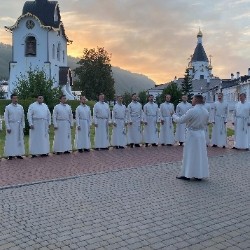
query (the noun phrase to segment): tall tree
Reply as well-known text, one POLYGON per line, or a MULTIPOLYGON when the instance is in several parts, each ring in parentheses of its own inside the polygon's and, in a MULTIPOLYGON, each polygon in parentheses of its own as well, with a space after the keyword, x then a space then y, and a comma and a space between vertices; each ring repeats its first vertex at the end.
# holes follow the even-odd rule
POLYGON ((160 98, 157 98, 157 102, 159 102, 161 103, 165 101, 165 97, 167 94, 171 95, 171 102, 174 104, 175 108, 180 101, 182 94, 181 88, 180 90, 175 82, 170 82, 166 88, 165 87, 161 95, 160 94, 160 98))
POLYGON ((193 94, 192 79, 189 73, 188 67, 185 72, 184 79, 182 83, 182 93, 183 95, 187 95, 188 97, 188 101, 191 101, 193 94))
POLYGON ((114 81, 112 72, 111 59, 111 55, 103 48, 97 47, 97 49, 84 49, 82 58, 80 59, 78 63, 80 66, 75 69, 75 75, 77 76, 77 80, 75 83, 75 87, 79 90, 89 99, 96 100, 98 93, 102 92, 108 100, 113 100, 115 92, 114 85, 114 81))
POLYGON ((141 93, 140 91, 138 95, 139 99, 139 100, 143 107, 148 101, 148 95, 146 91, 141 91, 141 93))

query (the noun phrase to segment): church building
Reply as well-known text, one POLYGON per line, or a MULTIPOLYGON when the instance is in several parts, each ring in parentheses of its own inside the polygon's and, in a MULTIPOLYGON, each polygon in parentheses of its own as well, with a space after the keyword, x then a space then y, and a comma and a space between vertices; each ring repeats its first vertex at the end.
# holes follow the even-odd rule
POLYGON ((73 83, 71 70, 67 65, 67 45, 72 43, 67 36, 61 18, 59 6, 57 1, 41 0, 37 0, 33 1, 26 1, 23 7, 22 14, 13 26, 4 27, 12 33, 12 61, 10 62, 9 95, 13 92, 17 83, 17 78, 20 78, 21 75, 25 75, 29 70, 37 70, 44 71, 48 79, 52 79, 54 83, 55 88, 60 86, 68 99, 73 99, 75 98, 71 91, 71 87, 73 83))

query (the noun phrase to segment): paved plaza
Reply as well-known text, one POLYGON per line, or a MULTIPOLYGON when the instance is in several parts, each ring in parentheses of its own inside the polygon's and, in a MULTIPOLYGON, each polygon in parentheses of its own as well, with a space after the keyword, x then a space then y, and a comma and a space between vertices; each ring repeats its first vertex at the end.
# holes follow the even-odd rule
POLYGON ((182 147, 173 147, 143 148, 103 151, 93 151, 89 153, 65 155, 59 156, 53 155, 46 158, 40 158, 8 161, 4 159, 0 160, 0 249, 108 249, 142 249, 146 250, 157 249, 250 249, 250 152, 228 149, 208 148, 211 178, 201 181, 183 181, 175 179, 180 170, 182 155, 182 147))

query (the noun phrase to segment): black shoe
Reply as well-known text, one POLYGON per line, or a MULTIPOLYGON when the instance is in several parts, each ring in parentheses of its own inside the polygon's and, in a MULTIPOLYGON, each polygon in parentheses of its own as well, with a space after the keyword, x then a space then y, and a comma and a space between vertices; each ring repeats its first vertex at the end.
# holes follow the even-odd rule
POLYGON ((119 149, 119 146, 115 146, 116 149, 119 149))
POLYGON ((133 148, 134 146, 134 144, 132 143, 130 143, 130 147, 133 148))
POLYGON ((6 159, 11 160, 13 159, 13 156, 10 156, 6 159))
POLYGON ((61 153, 63 152, 57 152, 54 154, 59 155, 63 154, 61 153))
POLYGON ((223 148, 226 148, 224 145, 223 148))
POLYGON ((90 149, 84 149, 84 152, 90 152, 90 149))
POLYGON ((231 149, 236 149, 237 150, 239 148, 234 147, 231 149))
POLYGON ((202 181, 202 178, 194 178, 194 180, 198 181, 202 181))
POLYGON ((163 144, 162 142, 161 146, 165 146, 164 142, 163 144))
POLYGON ((23 159, 23 157, 21 156, 16 156, 17 159, 23 159))
POLYGON ((157 147, 158 145, 155 143, 152 144, 153 147, 157 147))
POLYGON ((145 147, 148 147, 148 143, 145 143, 145 147))
POLYGON ((70 151, 65 151, 64 154, 70 154, 70 151))
POLYGON ((78 149, 79 154, 80 153, 83 153, 83 149, 78 149))
POLYGON ((217 147, 217 145, 213 144, 212 147, 217 147))
POLYGON ((42 154, 41 157, 48 157, 48 154, 42 154))
POLYGON ((96 151, 100 151, 102 149, 99 148, 95 148, 96 151))
POLYGON ((174 146, 171 144, 167 144, 167 146, 174 146))
POLYGON ((176 176, 176 179, 186 180, 190 180, 191 179, 184 176, 176 176))
POLYGON ((118 147, 121 149, 125 149, 125 147, 121 146, 118 147))
POLYGON ((135 144, 135 147, 140 147, 140 144, 135 144))
POLYGON ((183 146, 183 142, 179 142, 179 146, 183 146))
POLYGON ((32 155, 31 158, 36 158, 37 156, 36 155, 32 155))

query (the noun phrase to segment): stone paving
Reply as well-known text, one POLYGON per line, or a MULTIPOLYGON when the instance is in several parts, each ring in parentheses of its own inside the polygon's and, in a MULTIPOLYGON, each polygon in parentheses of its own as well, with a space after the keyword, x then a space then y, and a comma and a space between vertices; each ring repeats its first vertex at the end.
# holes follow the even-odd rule
POLYGON ((201 182, 193 181, 183 181, 175 179, 181 167, 182 147, 160 148, 145 148, 130 150, 92 152, 88 154, 73 154, 69 156, 53 156, 45 158, 5 161, 1 161, 0 173, 7 168, 11 169, 12 175, 18 168, 24 168, 16 177, 5 183, 2 179, 0 191, 0 249, 31 249, 101 249, 105 250, 120 249, 128 250, 137 249, 147 250, 156 249, 188 249, 192 250, 201 249, 250 249, 250 152, 209 148, 209 158, 211 177, 201 182), (23 179, 26 169, 31 177, 36 171, 43 173, 43 179, 32 178, 23 179), (51 173, 58 173, 51 177, 44 174, 48 169, 47 162, 51 168, 54 161, 54 169, 51 173), (72 171, 61 170, 62 162, 69 168, 69 164, 73 164, 72 171), (85 164, 90 160, 88 172, 76 165, 85 164), (169 153, 165 158, 160 156, 164 151, 169 153), (44 168, 40 172, 36 165, 44 168), (105 167, 113 161, 112 167, 105 167), (20 186, 15 184, 31 183, 20 186), (32 163, 35 170, 30 170, 32 163), (15 166, 19 162, 24 165, 15 166), (66 178, 66 174, 73 177, 66 178), (65 177, 61 181, 58 177, 65 177))

